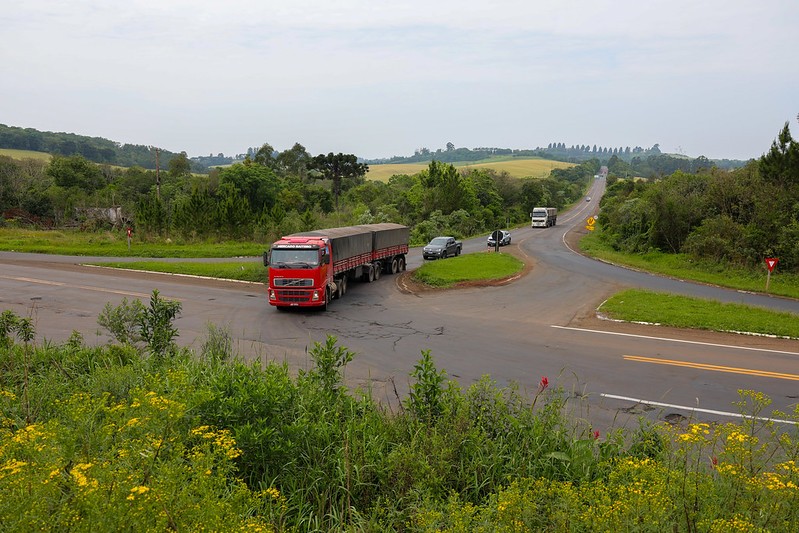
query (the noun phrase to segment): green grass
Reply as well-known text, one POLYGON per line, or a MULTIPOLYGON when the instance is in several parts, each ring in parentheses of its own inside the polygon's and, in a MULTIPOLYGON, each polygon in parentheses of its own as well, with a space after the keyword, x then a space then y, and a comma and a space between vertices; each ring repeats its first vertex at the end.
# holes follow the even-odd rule
MULTIPOLYGON (((683 254, 668 254, 660 252, 652 252, 645 254, 631 254, 614 251, 599 239, 598 232, 584 236, 579 243, 580 250, 587 255, 618 264, 686 280, 690 280, 735 289, 753 292, 766 292, 767 273, 764 264, 762 269, 753 269, 735 268, 727 265, 698 262, 683 254)), ((771 276, 768 293, 775 295, 799 299, 799 275, 787 273, 780 273, 779 266, 771 276)))
POLYGON ((464 255, 449 259, 428 262, 414 272, 414 279, 431 286, 438 287, 448 287, 460 282, 464 282, 480 280, 496 280, 506 278, 522 271, 524 264, 513 256, 503 253, 479 253, 464 255))
POLYGON ((745 332, 799 338, 799 315, 786 312, 777 312, 757 307, 733 303, 727 303, 684 296, 636 289, 630 289, 615 294, 600 306, 599 312, 611 318, 619 320, 644 322, 676 327, 708 330, 745 332))
POLYGON ((189 262, 170 262, 143 261, 139 262, 128 262, 92 263, 96 265, 105 267, 189 275, 254 282, 263 282, 267 280, 267 268, 263 266, 261 262, 217 262, 211 263, 189 262))
MULTIPOLYGON (((485 160, 470 162, 456 162, 452 164, 458 168, 484 168, 507 172, 514 177, 533 177, 542 178, 547 177, 552 169, 559 168, 569 168, 575 164, 543 159, 523 159, 507 157, 499 157, 485 160)), ((393 164, 371 165, 366 177, 371 180, 386 182, 392 175, 403 174, 413 175, 429 167, 429 163, 407 163, 405 164, 393 164)))
POLYGON ((266 248, 265 244, 250 242, 189 242, 173 241, 143 242, 134 236, 129 251, 124 231, 84 232, 73 230, 34 230, 10 228, 0 228, 0 251, 8 251, 85 256, 138 257, 198 257, 249 257, 261 255, 266 248))

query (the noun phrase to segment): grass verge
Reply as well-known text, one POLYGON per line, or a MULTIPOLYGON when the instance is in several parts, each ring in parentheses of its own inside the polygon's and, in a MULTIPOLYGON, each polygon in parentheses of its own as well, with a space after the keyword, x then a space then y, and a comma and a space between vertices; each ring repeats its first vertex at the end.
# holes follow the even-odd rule
MULTIPOLYGON (((685 254, 670 254, 659 252, 652 252, 644 254, 629 254, 616 251, 601 241, 598 232, 584 236, 579 243, 580 250, 587 255, 618 264, 686 280, 690 280, 714 285, 753 292, 765 292, 767 275, 764 262, 762 271, 758 269, 733 268, 727 265, 695 261, 685 254)), ((779 272, 779 265, 771 277, 768 293, 775 295, 799 299, 799 275, 779 272)))
POLYGON ((183 242, 179 240, 171 241, 143 242, 136 237, 132 241, 130 249, 128 249, 125 231, 82 232, 75 230, 34 230, 11 228, 0 228, 0 251, 7 251, 84 256, 121 257, 197 257, 237 257, 260 256, 266 248, 264 244, 252 242, 183 242))
POLYGON ((267 269, 259 262, 230 262, 212 263, 143 261, 141 262, 125 262, 93 263, 98 266, 126 269, 178 274, 192 275, 216 278, 255 282, 264 282, 267 278, 267 269))
POLYGON ((636 289, 630 289, 615 294, 600 306, 599 312, 613 319, 634 322, 644 322, 676 327, 720 331, 731 331, 799 338, 799 315, 786 312, 776 312, 761 308, 741 304, 727 303, 684 296, 636 289))
POLYGON ((523 263, 511 255, 504 253, 479 253, 459 256, 451 259, 428 262, 414 272, 413 276, 416 281, 435 287, 448 287, 460 282, 500 280, 514 275, 522 271, 524 267, 523 263))

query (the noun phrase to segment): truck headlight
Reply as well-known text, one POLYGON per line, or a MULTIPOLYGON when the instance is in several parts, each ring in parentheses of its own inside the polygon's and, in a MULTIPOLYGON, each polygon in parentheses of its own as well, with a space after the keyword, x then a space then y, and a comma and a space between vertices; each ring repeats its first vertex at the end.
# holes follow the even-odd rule
POLYGON ((312 301, 318 301, 319 299, 319 292, 318 290, 314 290, 312 297, 312 301))

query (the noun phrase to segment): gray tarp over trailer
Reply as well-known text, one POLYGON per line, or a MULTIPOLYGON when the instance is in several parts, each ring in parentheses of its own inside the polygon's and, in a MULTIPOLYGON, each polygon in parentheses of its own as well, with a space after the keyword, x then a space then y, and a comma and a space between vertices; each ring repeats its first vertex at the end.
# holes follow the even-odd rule
POLYGON ((407 245, 409 241, 409 228, 403 225, 391 223, 380 223, 360 226, 360 227, 367 228, 373 233, 373 247, 374 251, 393 246, 407 245))
POLYGON ((345 227, 334 228, 298 233, 288 236, 304 236, 327 237, 331 240, 333 255, 332 259, 334 263, 345 259, 363 254, 371 253, 372 249, 372 231, 366 226, 351 226, 345 227))

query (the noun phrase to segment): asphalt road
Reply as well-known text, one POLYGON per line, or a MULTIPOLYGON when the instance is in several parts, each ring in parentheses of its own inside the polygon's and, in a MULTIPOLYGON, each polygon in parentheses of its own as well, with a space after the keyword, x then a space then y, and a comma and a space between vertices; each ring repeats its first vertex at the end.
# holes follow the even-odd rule
MULTIPOLYGON (((0 253, 0 310, 10 309, 35 320, 39 340, 65 341, 74 329, 81 332, 89 344, 109 341, 95 320, 107 302, 117 305, 123 297, 147 300, 153 288, 183 304, 177 324, 180 343, 200 349, 209 323, 229 328, 241 356, 262 361, 286 361, 292 369, 310 366, 307 350, 330 334, 356 354, 345 375, 351 385, 371 388, 375 396, 393 405, 409 389, 410 373, 424 350, 430 350, 436 364, 465 388, 487 374, 499 385, 514 383, 532 397, 542 376, 547 376, 551 387, 562 387, 569 393, 571 409, 601 430, 611 426, 636 425, 638 416, 661 419, 688 417, 706 421, 732 421, 739 389, 755 389, 773 397, 773 408, 792 412, 799 396, 799 341, 728 334, 706 333, 600 321, 594 315, 598 305, 617 290, 628 287, 641 287, 765 306, 799 313, 799 302, 693 284, 633 271, 585 258, 568 247, 574 231, 585 231, 586 218, 594 213, 605 182, 594 182, 590 200, 559 216, 558 225, 550 229, 513 228, 511 251, 527 256, 534 265, 529 274, 503 286, 437 291, 409 292, 402 290, 402 276, 383 276, 377 283, 351 283, 344 299, 334 302, 327 312, 303 311, 278 312, 267 304, 264 285, 216 281, 77 266, 78 258, 0 253)), ((485 236, 464 242, 464 253, 486 251, 485 236)), ((409 270, 422 263, 421 248, 410 251, 409 270)))

